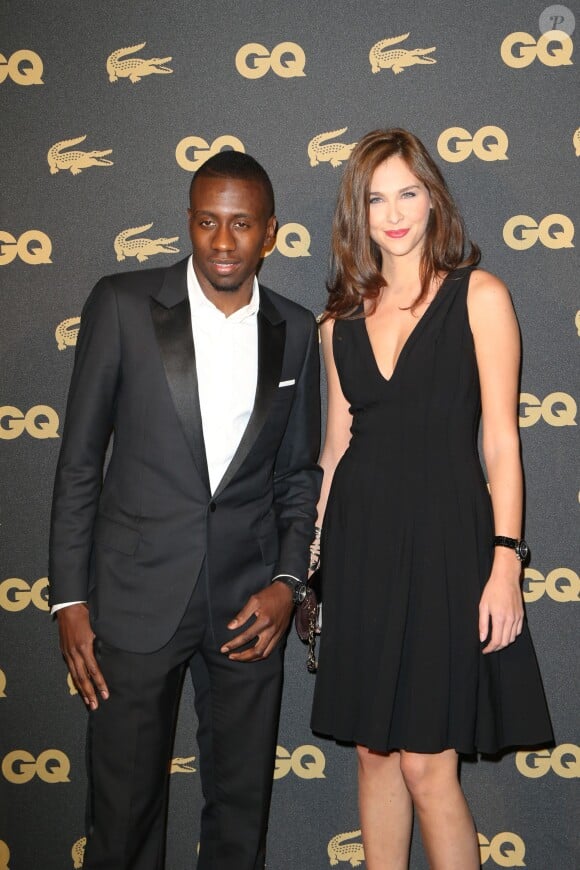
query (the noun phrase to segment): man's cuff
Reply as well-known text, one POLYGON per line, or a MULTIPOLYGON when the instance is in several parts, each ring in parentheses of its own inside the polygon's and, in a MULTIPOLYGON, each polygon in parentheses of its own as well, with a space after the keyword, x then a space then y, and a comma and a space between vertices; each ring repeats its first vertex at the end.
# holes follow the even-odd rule
POLYGON ((286 577, 292 579, 297 584, 303 582, 298 578, 293 575, 282 573, 281 573, 272 578, 272 579, 271 583, 278 579, 286 577))
POLYGON ((78 604, 86 604, 86 601, 71 601, 73 602, 68 602, 57 604, 52 607, 50 611, 51 615, 54 615, 58 610, 78 604))

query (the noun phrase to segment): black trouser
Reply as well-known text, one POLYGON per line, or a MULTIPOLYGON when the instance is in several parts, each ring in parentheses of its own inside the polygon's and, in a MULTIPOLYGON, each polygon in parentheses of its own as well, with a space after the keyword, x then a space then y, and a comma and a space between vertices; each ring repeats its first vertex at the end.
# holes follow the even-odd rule
POLYGON ((189 667, 194 687, 198 727, 199 765, 204 801, 202 813, 198 870, 260 870, 264 867, 266 832, 271 793, 282 683, 283 649, 279 647, 266 660, 253 663, 232 662, 217 649, 208 625, 207 606, 202 575, 177 632, 166 646, 151 654, 127 653, 96 640, 96 655, 111 694, 89 717, 88 742, 89 792, 89 825, 84 870, 162 870, 164 864, 168 776, 178 704, 184 671, 189 667))

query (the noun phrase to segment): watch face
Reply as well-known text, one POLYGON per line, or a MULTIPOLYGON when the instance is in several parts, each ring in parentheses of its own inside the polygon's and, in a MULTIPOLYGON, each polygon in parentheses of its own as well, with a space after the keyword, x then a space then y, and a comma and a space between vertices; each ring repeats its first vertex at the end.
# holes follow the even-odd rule
POLYGON ((529 548, 527 542, 523 539, 518 542, 515 549, 517 557, 520 561, 524 561, 527 557, 529 553, 529 548))
POLYGON ((305 600, 307 593, 307 588, 306 584, 301 583, 296 585, 294 592, 294 601, 297 605, 301 603, 305 600))

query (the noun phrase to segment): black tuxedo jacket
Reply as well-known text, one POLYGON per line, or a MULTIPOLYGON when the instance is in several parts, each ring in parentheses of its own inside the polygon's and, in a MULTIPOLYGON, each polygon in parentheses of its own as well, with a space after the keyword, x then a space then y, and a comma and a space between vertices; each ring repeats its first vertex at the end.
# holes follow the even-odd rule
POLYGON ((207 579, 212 627, 218 646, 230 635, 225 626, 252 593, 266 586, 278 572, 305 578, 321 476, 317 462, 320 432, 319 362, 316 323, 310 311, 262 286, 258 319, 258 379, 254 408, 239 446, 213 497, 210 492, 203 437, 186 277, 186 259, 169 268, 131 272, 100 279, 83 310, 54 490, 50 550, 50 604, 87 600, 95 635, 118 648, 148 653, 163 646, 175 632, 200 574, 207 579), (104 458, 112 435, 111 459, 103 481, 104 458))

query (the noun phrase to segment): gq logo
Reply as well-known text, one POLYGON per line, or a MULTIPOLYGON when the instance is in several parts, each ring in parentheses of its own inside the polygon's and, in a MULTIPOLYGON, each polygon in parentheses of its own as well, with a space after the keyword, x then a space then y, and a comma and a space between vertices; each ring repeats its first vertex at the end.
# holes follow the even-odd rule
POLYGON ((48 598, 48 590, 49 582, 47 577, 43 577, 31 585, 21 578, 9 578, 0 583, 0 608, 10 612, 18 612, 23 610, 32 603, 40 610, 49 611, 48 598))
POLYGON ((304 779, 324 778, 325 756, 318 747, 311 745, 304 745, 299 747, 291 754, 283 747, 277 745, 274 779, 280 779, 284 777, 292 770, 297 777, 304 779))
POLYGON ((28 783, 37 775, 41 780, 49 784, 69 782, 70 762, 67 756, 62 751, 55 749, 49 749, 42 751, 36 760, 29 751, 16 749, 10 752, 5 756, 2 762, 2 773, 7 781, 19 785, 28 783))
POLYGON ((44 84, 42 79, 43 69, 43 61, 37 53, 26 49, 22 49, 15 52, 7 59, 4 55, 0 54, 0 85, 9 77, 15 84, 23 86, 38 85, 44 84))
POLYGON ((17 408, 13 406, 0 406, 0 440, 13 440, 17 438, 26 430, 31 437, 38 439, 58 438, 59 417, 53 408, 43 405, 32 406, 25 415, 17 408))
POLYGON ((539 570, 531 568, 526 568, 524 574, 523 597, 527 603, 535 602, 546 594, 554 601, 561 603, 575 601, 580 601, 580 577, 571 569, 562 567, 553 569, 545 578, 539 570))
POLYGON ((525 68, 534 62, 536 58, 544 65, 550 67, 556 67, 566 65, 572 65, 573 42, 569 35, 563 31, 551 30, 546 32, 536 41, 533 36, 526 32, 515 32, 508 35, 502 42, 500 52, 503 62, 508 66, 515 69, 525 68))
POLYGON ((202 137, 194 136, 186 137, 179 142, 176 148, 176 161, 181 168, 187 171, 195 172, 211 157, 226 148, 245 153, 245 146, 237 137, 229 135, 222 135, 215 139, 210 146, 202 137), (189 150, 193 153, 188 156, 189 150))
POLYGON ((303 49, 298 44, 291 42, 281 42, 270 53, 264 45, 257 43, 249 43, 241 47, 236 54, 235 61, 236 68, 240 75, 249 79, 257 79, 263 77, 271 70, 279 76, 283 78, 302 77, 306 75, 304 71, 306 59, 303 49))
POLYGON ((267 257, 276 249, 283 255, 290 258, 303 257, 310 257, 310 251, 309 249, 311 240, 310 233, 303 225, 296 223, 288 223, 278 229, 275 245, 265 253, 267 257))
POLYGON ((535 425, 541 417, 550 425, 555 427, 576 426, 577 403, 571 395, 561 392, 555 392, 550 394, 542 401, 532 394, 526 393, 520 393, 520 409, 519 424, 522 429, 535 425))
POLYGON ((525 844, 521 837, 515 833, 506 831, 496 834, 490 841, 485 835, 478 833, 481 864, 485 864, 491 857, 495 864, 501 867, 520 867, 525 866, 524 858, 525 856, 525 844))
POLYGON ((560 777, 566 779, 580 778, 580 747, 574 744, 561 744, 551 751, 546 749, 533 752, 523 751, 516 753, 515 761, 517 769, 523 776, 534 779, 543 777, 551 770, 560 777))
POLYGON ((448 162, 456 163, 464 161, 473 153, 481 160, 488 162, 503 160, 507 160, 508 137, 501 127, 493 126, 483 126, 473 136, 463 127, 451 127, 443 131, 438 138, 437 147, 440 156, 448 162))
POLYGON ((10 851, 8 845, 2 840, 0 840, 0 870, 9 870, 8 863, 10 856, 10 851))
POLYGON ((49 237, 43 232, 39 230, 29 230, 25 232, 17 239, 9 232, 0 230, 0 266, 7 265, 14 261, 17 256, 24 262, 30 265, 51 264, 52 243, 49 237))
POLYGON ((544 246, 551 249, 574 248, 573 241, 575 230, 574 224, 566 215, 556 213, 545 216, 538 224, 534 218, 527 215, 516 215, 509 219, 503 227, 503 238, 506 245, 515 250, 526 250, 532 247, 539 239, 544 246))
POLYGON ((6 676, 2 669, 0 669, 0 698, 6 698, 6 692, 5 692, 7 681, 6 676))

